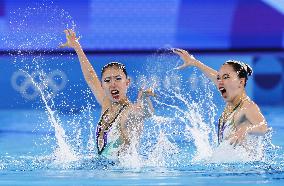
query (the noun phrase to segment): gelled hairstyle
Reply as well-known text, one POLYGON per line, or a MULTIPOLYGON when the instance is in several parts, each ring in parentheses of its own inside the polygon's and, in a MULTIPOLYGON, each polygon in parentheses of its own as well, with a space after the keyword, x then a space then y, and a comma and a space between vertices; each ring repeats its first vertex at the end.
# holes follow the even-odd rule
POLYGON ((101 78, 104 72, 105 72, 107 68, 114 67, 115 67, 122 70, 126 77, 126 78, 128 77, 125 65, 121 63, 117 62, 111 62, 109 63, 104 66, 103 67, 101 71, 101 78))
POLYGON ((226 61, 223 65, 227 64, 233 67, 234 71, 237 73, 239 78, 245 78, 245 83, 244 85, 245 87, 248 79, 248 76, 251 76, 253 72, 252 68, 249 65, 239 61, 231 60, 227 60, 229 61, 226 61))

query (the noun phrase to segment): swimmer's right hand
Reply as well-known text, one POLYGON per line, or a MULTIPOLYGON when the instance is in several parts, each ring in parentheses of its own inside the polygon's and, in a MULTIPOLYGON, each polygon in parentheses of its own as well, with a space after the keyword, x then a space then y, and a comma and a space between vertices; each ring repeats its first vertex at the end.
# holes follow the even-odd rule
POLYGON ((194 58, 192 54, 191 56, 187 51, 182 49, 172 48, 171 50, 175 53, 179 55, 184 62, 184 64, 180 66, 179 66, 175 69, 180 69, 178 70, 186 68, 188 66, 196 66, 197 62, 198 63, 200 62, 194 58))
POLYGON ((59 45, 60 48, 67 47, 76 48, 74 47, 79 46, 79 42, 78 42, 80 38, 79 36, 77 39, 75 32, 71 29, 66 29, 68 30, 64 30, 64 32, 66 35, 66 41, 67 39, 66 43, 59 45))
POLYGON ((147 88, 149 89, 143 90, 141 87, 138 93, 138 99, 140 99, 144 96, 145 97, 153 96, 151 97, 157 97, 157 95, 155 94, 153 89, 151 88, 147 88))

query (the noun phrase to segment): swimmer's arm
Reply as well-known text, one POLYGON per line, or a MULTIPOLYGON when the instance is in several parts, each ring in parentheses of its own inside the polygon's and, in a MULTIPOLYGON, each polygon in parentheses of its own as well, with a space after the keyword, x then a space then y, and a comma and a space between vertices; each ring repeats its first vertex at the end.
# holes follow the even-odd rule
POLYGON ((154 113, 154 108, 151 100, 149 96, 145 96, 147 97, 145 98, 147 103, 148 108, 148 112, 149 110, 150 112, 151 117, 154 113))
POLYGON ((235 146, 238 144, 242 144, 243 141, 248 134, 259 135, 264 135, 268 130, 267 124, 263 115, 262 115, 260 110, 257 105, 253 103, 248 103, 244 108, 244 117, 246 120, 245 124, 242 124, 238 127, 236 131, 231 134, 227 139, 229 139, 230 143, 230 144, 235 146))
POLYGON ((119 155, 123 155, 123 154, 127 153, 127 151, 130 145, 130 141, 129 134, 127 130, 126 123, 125 124, 126 120, 126 117, 125 120, 124 118, 120 124, 120 129, 122 142, 122 146, 119 152, 119 155))
POLYGON ((137 108, 140 108, 140 113, 141 113, 143 118, 147 118, 151 117, 154 113, 154 108, 152 102, 150 98, 150 96, 155 96, 155 95, 151 89, 150 89, 143 91, 142 89, 140 90, 139 91, 137 101, 137 108))
POLYGON ((177 68, 177 69, 181 69, 185 68, 189 66, 194 66, 201 70, 210 80, 212 80, 215 85, 217 85, 217 71, 208 66, 204 64, 198 60, 196 59, 186 51, 182 49, 173 49, 173 52, 179 55, 184 62, 184 64, 178 67, 177 68))
POLYGON ((252 124, 248 126, 247 125, 247 130, 246 132, 250 134, 263 135, 268 131, 268 129, 266 121, 259 108, 256 104, 251 104, 247 109, 245 116, 250 123, 252 124))
POLYGON ((101 83, 93 67, 89 61, 82 48, 78 40, 80 39, 78 38, 76 38, 75 32, 72 30, 65 30, 64 33, 65 31, 67 41, 65 44, 61 45, 61 47, 65 47, 67 46, 75 49, 75 53, 76 52, 79 59, 82 71, 85 79, 88 85, 91 89, 96 98, 100 105, 102 105, 103 104, 104 92, 101 86, 101 83))
POLYGON ((257 105, 255 104, 250 104, 246 109, 245 115, 246 119, 252 124, 244 124, 239 127, 238 127, 237 131, 232 134, 227 138, 230 139, 230 144, 236 146, 237 144, 241 144, 247 135, 248 134, 260 135, 264 135, 268 130, 267 124, 264 117, 261 113, 257 105))
POLYGON ((78 56, 83 74, 86 81, 88 85, 91 89, 96 98, 100 105, 102 105, 104 97, 105 97, 104 92, 101 86, 101 83, 97 75, 97 74, 90 63, 81 47, 82 46, 76 46, 78 47, 74 48, 78 56))

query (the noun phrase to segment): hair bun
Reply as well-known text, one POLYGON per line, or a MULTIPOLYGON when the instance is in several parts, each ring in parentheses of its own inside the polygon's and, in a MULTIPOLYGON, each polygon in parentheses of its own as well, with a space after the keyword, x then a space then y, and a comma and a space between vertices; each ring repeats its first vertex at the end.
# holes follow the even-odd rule
POLYGON ((245 64, 245 69, 247 73, 248 76, 251 76, 253 73, 253 71, 251 67, 247 64, 245 64))

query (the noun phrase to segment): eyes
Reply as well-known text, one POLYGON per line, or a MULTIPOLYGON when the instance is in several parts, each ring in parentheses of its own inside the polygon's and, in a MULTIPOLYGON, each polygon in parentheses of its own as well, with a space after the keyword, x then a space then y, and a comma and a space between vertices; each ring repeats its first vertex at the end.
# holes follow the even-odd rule
MULTIPOLYGON (((225 80, 230 78, 231 77, 227 74, 225 74, 222 76, 222 80, 225 80)), ((221 78, 218 74, 217 76, 217 81, 220 81, 221 79, 221 78)))
POLYGON ((112 78, 110 77, 106 77, 104 80, 105 83, 110 83, 113 78, 114 80, 114 81, 118 82, 122 80, 122 78, 119 74, 119 76, 116 76, 112 78))
POLYGON ((104 81, 105 82, 107 83, 110 82, 110 78, 105 78, 104 81))

